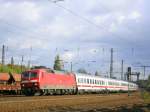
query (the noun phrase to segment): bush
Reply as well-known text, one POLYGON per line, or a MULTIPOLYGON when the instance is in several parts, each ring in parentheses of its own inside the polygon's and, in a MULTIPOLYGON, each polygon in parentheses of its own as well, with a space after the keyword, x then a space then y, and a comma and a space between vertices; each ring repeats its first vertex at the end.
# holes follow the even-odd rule
POLYGON ((24 66, 21 67, 20 65, 13 65, 7 64, 9 65, 1 66, 0 67, 0 72, 4 73, 8 72, 7 73, 9 72, 14 73, 18 73, 19 74, 28 69, 24 66))

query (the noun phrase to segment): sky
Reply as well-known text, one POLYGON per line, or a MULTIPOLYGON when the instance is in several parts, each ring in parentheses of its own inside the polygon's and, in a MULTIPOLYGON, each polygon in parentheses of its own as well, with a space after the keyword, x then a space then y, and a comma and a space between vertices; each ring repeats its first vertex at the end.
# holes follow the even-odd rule
MULTIPOLYGON (((20 64, 22 54, 24 57, 24 64, 26 65, 28 60, 31 60, 32 65, 42 65, 47 66, 52 68, 54 63, 54 59, 57 54, 59 54, 64 62, 65 69, 70 71, 70 63, 72 62, 74 71, 80 68, 84 68, 89 72, 93 73, 98 70, 102 75, 106 75, 109 71, 110 65, 110 49, 113 48, 114 52, 114 59, 113 57, 114 65, 114 76, 119 77, 121 76, 115 72, 121 72, 121 60, 124 60, 124 70, 125 72, 128 66, 133 67, 133 71, 138 71, 142 72, 143 69, 137 66, 145 65, 149 65, 150 59, 149 43, 150 41, 149 35, 150 29, 150 20, 149 9, 150 0, 66 0, 62 1, 54 2, 56 0, 0 0, 0 44, 2 47, 3 43, 6 47, 6 63, 10 63, 10 58, 13 56, 16 64, 20 64)), ((150 68, 146 69, 147 77, 150 68)))

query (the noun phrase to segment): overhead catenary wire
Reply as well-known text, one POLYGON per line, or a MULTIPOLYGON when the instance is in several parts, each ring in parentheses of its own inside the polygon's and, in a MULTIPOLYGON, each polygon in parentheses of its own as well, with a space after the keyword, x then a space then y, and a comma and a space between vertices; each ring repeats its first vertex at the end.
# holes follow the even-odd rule
POLYGON ((59 7, 64 9, 66 11, 70 13, 75 16, 76 16, 90 24, 91 24, 100 29, 101 29, 100 26, 95 24, 95 23, 84 17, 69 9, 61 5, 57 4, 56 0, 55 2, 51 0, 47 0, 53 3, 59 7))
MULTIPOLYGON (((73 11, 70 9, 58 4, 57 2, 61 1, 59 0, 54 0, 56 1, 48 0, 49 1, 54 4, 58 7, 63 9, 64 10, 77 17, 79 18, 77 19, 81 19, 86 22, 97 28, 97 29, 106 31, 106 29, 104 25, 101 26, 96 24, 92 21, 88 19, 87 18, 80 15, 74 11, 73 11)), ((123 40, 133 45, 137 45, 136 46, 138 45, 136 44, 141 45, 135 42, 128 41, 127 39, 123 38, 117 34, 114 34, 114 33, 107 30, 107 32, 110 32, 108 33, 115 37, 117 37, 117 39, 120 39, 122 41, 123 40)))

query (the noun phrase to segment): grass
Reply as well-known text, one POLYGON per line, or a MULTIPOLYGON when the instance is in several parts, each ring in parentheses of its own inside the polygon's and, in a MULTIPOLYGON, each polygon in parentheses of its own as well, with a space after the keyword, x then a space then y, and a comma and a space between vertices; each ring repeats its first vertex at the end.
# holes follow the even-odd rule
POLYGON ((146 91, 143 91, 142 93, 142 97, 144 101, 146 104, 150 104, 150 92, 146 91))

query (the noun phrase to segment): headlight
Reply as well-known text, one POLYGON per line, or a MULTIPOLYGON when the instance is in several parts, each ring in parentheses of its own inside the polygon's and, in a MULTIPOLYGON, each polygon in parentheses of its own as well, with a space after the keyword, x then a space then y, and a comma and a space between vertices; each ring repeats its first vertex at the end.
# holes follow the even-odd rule
POLYGON ((34 83, 35 86, 39 85, 37 84, 39 83, 34 83))
POLYGON ((22 84, 22 88, 23 87, 26 85, 22 84))

